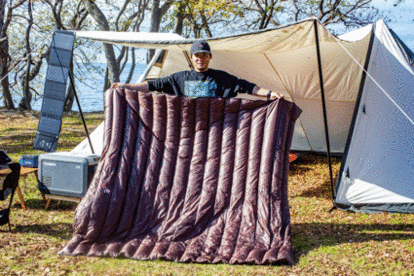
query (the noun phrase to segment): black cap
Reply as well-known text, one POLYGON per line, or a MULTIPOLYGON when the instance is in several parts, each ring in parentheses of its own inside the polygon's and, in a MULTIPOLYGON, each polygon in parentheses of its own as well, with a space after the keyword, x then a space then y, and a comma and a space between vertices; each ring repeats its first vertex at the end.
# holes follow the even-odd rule
POLYGON ((192 55, 193 55, 197 53, 203 52, 211 54, 210 48, 209 44, 205 41, 197 41, 191 46, 190 53, 192 55))

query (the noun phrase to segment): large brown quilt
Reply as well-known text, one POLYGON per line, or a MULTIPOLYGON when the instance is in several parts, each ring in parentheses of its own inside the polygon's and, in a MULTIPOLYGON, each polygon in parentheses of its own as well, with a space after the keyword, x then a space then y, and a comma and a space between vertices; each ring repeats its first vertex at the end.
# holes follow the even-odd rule
POLYGON ((116 257, 121 256, 142 260, 161 258, 181 262, 284 264, 293 264, 289 208, 287 190, 289 151, 295 122, 301 111, 294 104, 283 99, 268 102, 231 98, 202 98, 196 99, 152 93, 142 93, 116 88, 107 91, 105 103, 105 129, 103 153, 93 180, 87 193, 75 211, 73 237, 60 254, 116 257))

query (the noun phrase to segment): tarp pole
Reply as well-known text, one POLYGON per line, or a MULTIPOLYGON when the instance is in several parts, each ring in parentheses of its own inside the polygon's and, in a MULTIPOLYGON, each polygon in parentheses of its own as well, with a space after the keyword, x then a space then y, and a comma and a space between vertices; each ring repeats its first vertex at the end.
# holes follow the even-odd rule
POLYGON ((137 81, 136 83, 139 83, 145 81, 150 71, 157 61, 161 55, 164 50, 158 49, 157 49, 152 59, 148 65, 143 73, 137 81))
POLYGON ((74 82, 73 77, 71 72, 69 70, 69 77, 71 84, 72 85, 76 101, 79 108, 80 113, 84 128, 90 147, 92 154, 95 154, 91 140, 87 127, 83 114, 78 96, 76 91, 74 82))
POLYGON ((327 149, 327 153, 329 166, 330 179, 331 185, 332 198, 334 201, 334 186, 333 179, 332 164, 331 160, 330 143, 328 125, 327 115, 326 104, 324 88, 324 83, 322 71, 322 67, 320 50, 319 39, 317 21, 315 18, 314 22, 315 38, 316 44, 316 48, 318 64, 319 78, 321 93, 322 105, 324 121, 325 131, 325 136, 327 149))

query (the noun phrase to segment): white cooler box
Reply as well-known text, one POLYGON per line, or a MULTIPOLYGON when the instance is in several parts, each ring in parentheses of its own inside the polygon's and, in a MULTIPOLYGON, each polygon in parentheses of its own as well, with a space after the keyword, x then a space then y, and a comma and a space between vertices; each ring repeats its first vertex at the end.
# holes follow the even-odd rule
POLYGON ((39 190, 43 193, 57 195, 76 197, 80 198, 84 196, 87 190, 95 172, 101 156, 91 154, 64 152, 56 152, 39 155, 38 166, 39 190))

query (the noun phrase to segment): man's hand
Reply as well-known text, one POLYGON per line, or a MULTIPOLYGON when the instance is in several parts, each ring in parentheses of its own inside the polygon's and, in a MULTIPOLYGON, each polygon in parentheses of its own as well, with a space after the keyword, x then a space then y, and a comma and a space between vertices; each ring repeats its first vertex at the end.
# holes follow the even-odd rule
POLYGON ((252 92, 252 96, 253 95, 264 97, 267 97, 268 100, 279 98, 283 98, 284 96, 284 95, 278 92, 276 92, 258 87, 259 86, 255 86, 252 92))
POLYGON ((124 84, 122 83, 113 83, 111 87, 111 88, 115 89, 113 88, 125 88, 124 84))
POLYGON ((134 84, 130 84, 116 83, 112 84, 111 88, 120 88, 132 90, 143 92, 148 92, 149 90, 149 86, 147 82, 146 81, 144 82, 134 84))
POLYGON ((271 91, 269 99, 283 98, 284 96, 284 95, 278 92, 271 91))

